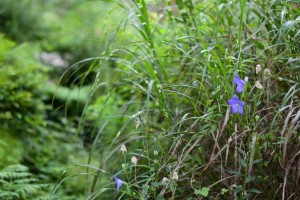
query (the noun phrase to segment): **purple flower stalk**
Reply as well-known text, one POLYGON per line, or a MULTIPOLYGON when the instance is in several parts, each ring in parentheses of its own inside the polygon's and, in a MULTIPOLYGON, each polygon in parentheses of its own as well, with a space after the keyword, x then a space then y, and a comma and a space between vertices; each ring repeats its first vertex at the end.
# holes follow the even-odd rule
POLYGON ((243 107, 245 106, 245 102, 244 102, 240 100, 239 100, 237 95, 235 95, 229 100, 228 101, 229 105, 231 106, 231 110, 233 114, 237 113, 237 112, 242 115, 243 115, 243 107))
POLYGON ((123 181, 118 178, 116 177, 118 176, 113 177, 115 178, 115 180, 117 188, 117 192, 118 192, 123 183, 123 181))
POLYGON ((234 77, 234 82, 237 86, 237 89, 236 90, 238 93, 243 92, 245 84, 245 82, 241 79, 240 78, 237 74, 235 78, 234 77))

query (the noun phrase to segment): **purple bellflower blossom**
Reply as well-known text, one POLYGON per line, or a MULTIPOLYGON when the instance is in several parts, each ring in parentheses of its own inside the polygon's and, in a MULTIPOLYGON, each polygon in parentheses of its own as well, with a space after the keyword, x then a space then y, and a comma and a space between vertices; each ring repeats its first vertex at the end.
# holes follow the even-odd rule
POLYGON ((243 92, 245 84, 245 82, 241 79, 240 78, 237 74, 235 78, 234 77, 234 82, 237 86, 237 89, 236 90, 238 93, 243 92))
POLYGON ((115 178, 114 176, 117 188, 117 192, 118 192, 123 183, 124 182, 115 176, 115 178))
POLYGON ((237 112, 242 115, 243 115, 243 107, 245 106, 245 102, 244 102, 240 100, 239 100, 237 95, 235 95, 229 100, 228 101, 229 105, 231 106, 231 110, 233 114, 237 113, 237 112))

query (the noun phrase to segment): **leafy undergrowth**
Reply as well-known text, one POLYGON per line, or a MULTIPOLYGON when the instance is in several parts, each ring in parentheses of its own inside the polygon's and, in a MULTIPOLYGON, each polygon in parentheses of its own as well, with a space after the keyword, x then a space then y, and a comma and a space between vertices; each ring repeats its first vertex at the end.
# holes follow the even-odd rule
MULTIPOLYGON (((94 59, 98 62, 92 68, 96 75, 91 96, 97 98, 101 87, 106 87, 106 98, 103 109, 98 111, 100 124, 94 131, 91 152, 101 152, 99 167, 91 164, 87 165, 90 180, 89 199, 99 199, 112 198, 112 194, 117 199, 294 199, 299 196, 299 128, 300 108, 299 43, 299 4, 291 1, 198 1, 184 1, 180 0, 160 2, 138 0, 134 1, 117 1, 118 5, 127 12, 120 23, 120 27, 107 39, 106 50, 98 57, 94 59), (118 110, 112 109, 110 113, 102 111, 111 107, 110 98, 115 99, 115 93, 128 103, 120 105, 118 110), (107 129, 111 123, 118 125, 117 130, 107 129), (112 191, 114 180, 118 186, 116 192, 112 191), (107 72, 111 73, 112 79, 107 78, 107 72), (107 61, 114 62, 112 67, 107 61)), ((93 101, 87 101, 86 106, 90 105, 93 101)), ((87 118, 91 113, 85 112, 87 118)))
POLYGON ((211 199, 295 199, 299 198, 300 128, 300 77, 299 72, 300 4, 296 1, 267 0, 263 1, 195 0, 167 0, 163 1, 129 0, 105 1, 107 7, 81 0, 63 1, 56 0, 46 4, 39 0, 39 10, 28 0, 24 0, 18 5, 6 0, 0 2, 4 10, 0 16, 14 16, 1 22, 1 30, 8 36, 0 35, 0 118, 1 144, 0 187, 4 198, 19 199, 47 198, 52 199, 211 199), (42 51, 46 57, 55 55, 69 63, 77 62, 67 69, 59 81, 59 87, 48 80, 49 71, 37 58, 36 53, 42 51), (93 21, 97 9, 106 11, 106 18, 93 21), (25 17, 23 10, 30 7, 33 11, 25 17), (22 31, 29 26, 31 31, 22 31), (85 23, 90 25, 82 29, 85 23), (100 25, 102 29, 94 29, 100 25))

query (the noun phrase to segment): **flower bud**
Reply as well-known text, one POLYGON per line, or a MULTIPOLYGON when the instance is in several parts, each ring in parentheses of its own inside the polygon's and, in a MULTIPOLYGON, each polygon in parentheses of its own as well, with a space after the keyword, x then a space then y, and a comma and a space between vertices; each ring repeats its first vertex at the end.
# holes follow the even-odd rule
POLYGON ((165 185, 169 182, 169 179, 165 177, 162 179, 162 184, 165 185))
POLYGON ((137 165, 138 159, 134 156, 131 157, 131 162, 135 165, 137 165))
POLYGON ((179 179, 178 174, 177 172, 173 172, 173 174, 172 179, 177 180, 179 179))
POLYGON ((122 143, 120 150, 123 154, 128 151, 127 150, 127 149, 125 145, 123 144, 122 143))

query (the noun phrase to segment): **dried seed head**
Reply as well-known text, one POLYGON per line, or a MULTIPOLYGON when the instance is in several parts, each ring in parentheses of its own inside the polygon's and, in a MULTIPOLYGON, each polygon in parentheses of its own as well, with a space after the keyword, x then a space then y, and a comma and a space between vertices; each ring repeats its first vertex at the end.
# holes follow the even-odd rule
POLYGON ((137 165, 138 159, 134 156, 131 157, 131 162, 135 165, 137 165))
POLYGON ((167 179, 165 176, 162 180, 163 185, 167 185, 167 184, 169 181, 168 177, 167 179))
POLYGON ((177 180, 178 180, 178 173, 177 172, 173 172, 172 179, 177 180))
POLYGON ((127 150, 127 149, 125 145, 123 144, 122 143, 120 150, 123 154, 128 151, 127 150))
POLYGON ((261 82, 257 81, 255 83, 255 87, 259 88, 257 89, 262 89, 264 87, 259 83, 261 82))

